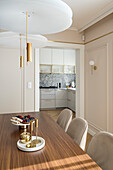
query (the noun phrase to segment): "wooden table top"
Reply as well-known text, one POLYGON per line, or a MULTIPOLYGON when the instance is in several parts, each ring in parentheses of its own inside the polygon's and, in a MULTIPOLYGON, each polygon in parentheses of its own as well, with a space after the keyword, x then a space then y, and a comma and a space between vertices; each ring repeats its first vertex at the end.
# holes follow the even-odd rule
POLYGON ((79 170, 86 169, 100 169, 94 161, 83 151, 80 148, 64 131, 64 130, 59 127, 46 113, 33 113, 29 114, 32 115, 37 118, 39 119, 39 126, 38 135, 44 138, 46 143, 45 147, 42 150, 34 152, 24 152, 17 149, 17 145, 16 144, 19 138, 20 133, 22 133, 17 126, 11 124, 10 119, 13 116, 19 114, 1 114, 0 117, 0 170, 5 170, 9 169, 18 170, 26 170, 33 169, 37 170, 56 169, 68 169, 66 170, 75 169, 79 170))

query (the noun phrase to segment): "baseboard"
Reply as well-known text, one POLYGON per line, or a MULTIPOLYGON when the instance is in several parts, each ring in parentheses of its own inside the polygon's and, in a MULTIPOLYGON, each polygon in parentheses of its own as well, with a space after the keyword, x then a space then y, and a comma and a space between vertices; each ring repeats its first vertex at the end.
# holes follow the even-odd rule
POLYGON ((97 133, 101 131, 105 131, 104 130, 99 128, 95 125, 94 125, 90 122, 88 122, 88 133, 93 136, 97 133))
POLYGON ((94 136, 96 133, 92 130, 88 128, 88 133, 92 136, 94 136))

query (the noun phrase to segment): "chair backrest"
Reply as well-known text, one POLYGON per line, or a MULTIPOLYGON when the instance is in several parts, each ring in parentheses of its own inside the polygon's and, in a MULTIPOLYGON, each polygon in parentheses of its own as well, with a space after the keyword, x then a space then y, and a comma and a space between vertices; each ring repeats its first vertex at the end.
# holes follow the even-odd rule
POLYGON ((113 134, 106 132, 100 132, 96 134, 92 139, 88 146, 87 151, 88 155, 104 170, 112 170, 113 168, 113 134))
POLYGON ((72 138, 73 138, 76 143, 84 150, 85 150, 86 141, 88 128, 88 124, 87 121, 81 118, 74 118, 70 124, 67 131, 68 135, 72 138))
POLYGON ((68 109, 64 109, 63 112, 62 110, 57 120, 58 125, 62 128, 63 128, 66 133, 67 130, 69 125, 72 120, 72 111, 68 109))

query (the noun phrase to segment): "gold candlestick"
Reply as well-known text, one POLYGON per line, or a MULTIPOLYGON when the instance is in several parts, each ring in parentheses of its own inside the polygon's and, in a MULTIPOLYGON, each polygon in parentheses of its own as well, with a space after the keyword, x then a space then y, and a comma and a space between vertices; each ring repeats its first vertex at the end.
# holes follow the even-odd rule
POLYGON ((31 121, 30 124, 31 137, 31 143, 29 143, 25 146, 28 148, 36 147, 36 144, 32 141, 32 137, 33 125, 33 121, 31 121))
POLYGON ((31 137, 31 148, 32 146, 32 137, 33 125, 33 121, 31 121, 30 124, 31 137))
POLYGON ((36 145, 37 143, 37 135, 38 131, 37 133, 38 129, 38 119, 35 119, 35 123, 36 133, 36 145))
POLYGON ((35 119, 35 127, 36 135, 36 139, 32 141, 34 142, 33 143, 37 144, 42 143, 40 142, 42 141, 37 139, 38 134, 38 119, 35 119))

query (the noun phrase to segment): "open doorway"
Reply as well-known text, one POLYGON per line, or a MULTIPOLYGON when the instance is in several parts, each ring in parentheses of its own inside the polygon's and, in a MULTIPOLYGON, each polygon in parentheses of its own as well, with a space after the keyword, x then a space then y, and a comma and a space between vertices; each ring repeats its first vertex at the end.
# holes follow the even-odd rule
MULTIPOLYGON (((56 49, 66 49, 75 51, 75 63, 73 64, 76 64, 76 73, 74 79, 74 83, 70 84, 74 87, 76 86, 76 91, 74 95, 75 98, 74 103, 76 115, 76 117, 84 117, 84 46, 82 45, 71 44, 67 44, 51 42, 51 43, 47 44, 50 49, 52 48, 56 49), (76 80, 76 84, 75 82, 76 80), (82 92, 82 96, 81 94, 82 92)), ((36 59, 35 68, 35 111, 39 111, 40 107, 40 88, 39 90, 40 84, 40 79, 39 75, 40 65, 39 66, 40 60, 40 54, 39 49, 35 49, 35 61, 36 59)), ((66 100, 68 101, 68 97, 67 99, 66 98, 66 94, 65 92, 60 90, 61 96, 63 96, 63 99, 61 103, 59 98, 59 103, 55 101, 54 103, 53 98, 56 100, 58 99, 56 96, 60 97, 59 96, 59 90, 56 94, 55 90, 49 90, 48 88, 48 94, 45 91, 41 93, 43 97, 46 101, 47 104, 47 97, 49 97, 49 101, 54 109, 55 104, 63 104, 64 107, 66 103, 66 101, 66 100), (46 93, 46 95, 43 94, 46 93), (47 95, 49 94, 51 94, 51 95, 47 95)), ((64 67, 65 66, 59 65, 60 67, 59 68, 57 63, 56 67, 54 64, 54 69, 52 66, 52 69, 57 70, 64 71, 64 67)), ((44 71, 45 67, 48 72, 51 70, 51 65, 50 63, 46 63, 48 68, 47 69, 44 65, 43 69, 44 71)), ((46 56, 49 62, 50 59, 49 54, 50 56, 49 51, 47 56, 46 54, 46 56)), ((58 62, 58 60, 61 60, 62 63, 62 58, 58 58, 56 55, 56 62, 58 62)), ((44 102, 42 106, 46 107, 46 105, 44 102)), ((62 53, 61 50, 60 51, 60 53, 62 53)), ((67 83, 67 85, 65 84, 67 87, 68 85, 67 83)), ((71 72, 73 70, 72 68, 71 72)), ((67 103, 68 104, 70 103, 68 102, 67 103)), ((67 104, 67 107, 69 106, 67 104)), ((71 78, 71 73, 70 76, 71 78)), ((56 83, 55 86, 56 88, 56 83)))

